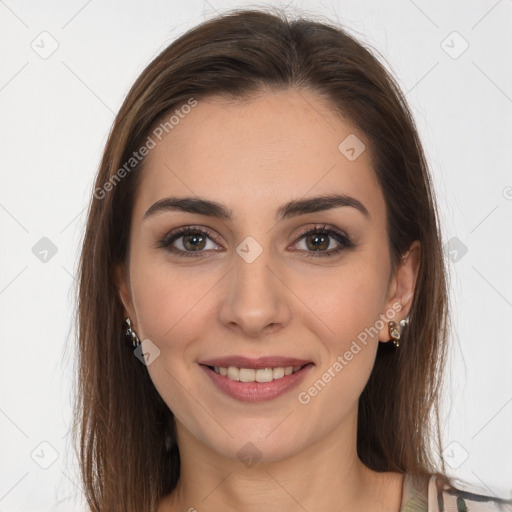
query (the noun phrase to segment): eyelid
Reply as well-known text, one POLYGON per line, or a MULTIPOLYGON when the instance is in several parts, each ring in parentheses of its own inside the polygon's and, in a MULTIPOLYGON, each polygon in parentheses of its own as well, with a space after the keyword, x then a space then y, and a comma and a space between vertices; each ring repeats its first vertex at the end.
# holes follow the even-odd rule
POLYGON ((350 241, 349 235, 342 230, 333 226, 323 223, 317 223, 312 226, 306 227, 301 229, 295 236, 297 240, 303 237, 303 236, 317 232, 322 232, 334 233, 350 241))

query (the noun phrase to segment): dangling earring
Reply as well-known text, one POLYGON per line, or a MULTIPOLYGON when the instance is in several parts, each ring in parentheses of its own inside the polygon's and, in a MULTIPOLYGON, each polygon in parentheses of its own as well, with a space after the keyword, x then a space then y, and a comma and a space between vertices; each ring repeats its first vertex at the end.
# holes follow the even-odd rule
POLYGON ((399 321, 399 328, 393 320, 388 323, 389 327, 389 332, 395 346, 398 348, 400 344, 399 341, 402 337, 403 331, 407 325, 408 325, 409 321, 408 317, 399 321))
POLYGON ((125 321, 126 327, 125 337, 128 344, 134 348, 138 347, 141 343, 141 342, 137 335, 134 331, 131 326, 131 322, 129 318, 128 317, 125 321))

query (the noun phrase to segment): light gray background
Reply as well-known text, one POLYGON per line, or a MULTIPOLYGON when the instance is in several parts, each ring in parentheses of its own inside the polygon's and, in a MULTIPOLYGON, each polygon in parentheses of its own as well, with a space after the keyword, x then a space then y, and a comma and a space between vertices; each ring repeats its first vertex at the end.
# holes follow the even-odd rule
MULTIPOLYGON (((156 54, 190 27, 231 7, 254 5, 247 2, 195 1, 119 2, 97 1, 37 2, 0 0, 0 50, 1 54, 0 103, 2 109, 0 219, 2 229, 0 289, 2 357, 0 363, 0 511, 84 510, 79 480, 69 438, 73 374, 73 290, 79 245, 92 184, 112 121, 133 81, 156 54), (43 236, 51 240, 58 252, 45 254, 43 236)), ((413 109, 432 170, 442 215, 444 243, 449 244, 454 329, 442 425, 451 473, 468 480, 485 493, 512 497, 512 175, 511 171, 512 111, 512 0, 433 2, 410 0, 380 2, 360 1, 286 2, 294 9, 323 14, 378 50, 399 80, 413 109)))

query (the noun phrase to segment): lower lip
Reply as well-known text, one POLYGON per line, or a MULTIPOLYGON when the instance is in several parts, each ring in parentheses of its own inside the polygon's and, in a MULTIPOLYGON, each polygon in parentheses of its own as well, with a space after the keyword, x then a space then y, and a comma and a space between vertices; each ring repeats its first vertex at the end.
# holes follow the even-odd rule
POLYGON ((240 401, 247 402, 257 402, 271 400, 280 396, 297 386, 304 378, 314 365, 309 363, 296 372, 273 381, 264 383, 256 382, 242 382, 233 380, 219 374, 204 365, 200 365, 217 387, 223 392, 229 396, 240 401))

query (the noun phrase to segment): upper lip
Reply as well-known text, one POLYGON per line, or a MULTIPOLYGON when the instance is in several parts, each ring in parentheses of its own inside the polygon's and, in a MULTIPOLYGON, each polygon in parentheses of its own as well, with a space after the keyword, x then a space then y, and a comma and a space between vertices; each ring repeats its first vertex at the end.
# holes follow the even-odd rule
POLYGON ((251 358, 243 356, 236 355, 231 356, 200 361, 199 364, 210 366, 225 367, 229 367, 231 366, 241 368, 261 369, 263 368, 292 367, 303 366, 313 361, 304 360, 295 358, 276 356, 268 356, 256 358, 251 358))

